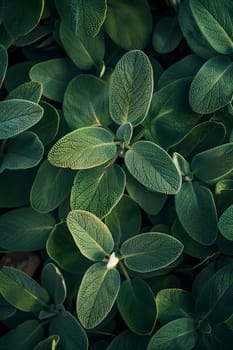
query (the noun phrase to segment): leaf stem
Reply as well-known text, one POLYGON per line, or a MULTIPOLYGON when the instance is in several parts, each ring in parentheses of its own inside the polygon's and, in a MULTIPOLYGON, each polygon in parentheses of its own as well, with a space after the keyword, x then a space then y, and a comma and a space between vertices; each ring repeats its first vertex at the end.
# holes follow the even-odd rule
POLYGON ((118 261, 120 262, 118 263, 121 270, 126 279, 126 280, 131 281, 131 280, 127 271, 122 261, 118 261))

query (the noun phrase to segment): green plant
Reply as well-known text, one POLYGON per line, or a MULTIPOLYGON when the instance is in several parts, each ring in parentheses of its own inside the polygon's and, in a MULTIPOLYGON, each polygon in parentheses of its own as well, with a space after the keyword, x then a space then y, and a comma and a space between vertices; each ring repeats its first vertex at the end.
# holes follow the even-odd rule
POLYGON ((154 350, 197 350, 230 349, 233 338, 233 201, 233 111, 232 107, 233 53, 233 0, 171 0, 154 2, 145 0, 124 1, 104 0, 51 0, 29 1, 3 0, 0 9, 0 85, 1 89, 0 118, 0 244, 3 267, 0 271, 0 349, 46 349, 115 350, 125 349, 154 350), (39 258, 39 269, 30 273, 20 264, 6 262, 13 252, 33 254, 39 258))

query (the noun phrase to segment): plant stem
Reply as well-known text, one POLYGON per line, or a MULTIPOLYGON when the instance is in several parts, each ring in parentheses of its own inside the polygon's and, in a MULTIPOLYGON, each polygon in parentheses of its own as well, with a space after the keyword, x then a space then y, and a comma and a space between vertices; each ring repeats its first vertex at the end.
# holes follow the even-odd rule
POLYGON ((119 261, 119 266, 123 274, 128 281, 132 281, 131 280, 127 271, 122 261, 119 261))

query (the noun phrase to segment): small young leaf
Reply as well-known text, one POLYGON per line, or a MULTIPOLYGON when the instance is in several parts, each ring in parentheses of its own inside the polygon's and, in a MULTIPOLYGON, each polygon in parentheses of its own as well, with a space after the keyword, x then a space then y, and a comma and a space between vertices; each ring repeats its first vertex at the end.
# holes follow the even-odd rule
POLYGON ((134 143, 131 150, 128 150, 125 155, 125 162, 127 167, 129 171, 139 182, 150 190, 160 192, 166 194, 174 194, 178 192, 180 188, 181 184, 181 176, 171 158, 166 151, 159 146, 154 143, 147 141, 139 141, 134 143))
POLYGON ((147 350, 173 350, 177 349, 182 350, 189 350, 193 349, 197 341, 197 334, 195 328, 195 323, 193 319, 187 318, 181 318, 176 320, 175 320, 168 323, 159 329, 150 340, 147 350))
POLYGON ((232 84, 233 76, 233 63, 228 57, 222 56, 215 56, 206 62, 197 73, 192 82, 190 87, 189 94, 189 100, 191 108, 197 113, 206 114, 212 113, 227 105, 231 101, 233 92, 232 84))
POLYGON ((70 312, 66 311, 65 313, 58 316, 54 318, 50 321, 49 327, 49 331, 50 335, 54 334, 58 334, 60 338, 57 348, 57 350, 88 350, 88 339, 86 334, 82 328, 77 320, 70 312))
POLYGON ((122 124, 118 127, 116 134, 117 138, 127 144, 129 144, 131 140, 133 133, 133 127, 131 123, 129 122, 122 124))
POLYGON ((59 167, 75 169, 84 169, 93 168, 103 164, 117 156, 117 149, 115 144, 113 141, 113 135, 105 129, 98 127, 84 127, 69 133, 61 138, 51 149, 48 155, 48 159, 52 165, 59 167))
POLYGON ((232 205, 228 207, 221 216, 218 223, 218 227, 220 232, 225 238, 229 240, 233 240, 233 205, 232 205))
POLYGON ((127 280, 122 283, 120 289, 117 299, 117 305, 121 315, 126 324, 132 332, 137 334, 142 335, 150 334, 154 327, 156 320, 156 306, 154 296, 149 286, 146 282, 138 278, 136 278, 131 280, 127 280))
POLYGON ((86 328, 94 328, 103 321, 110 311, 117 297, 120 287, 120 275, 118 271, 114 268, 108 269, 106 264, 100 262, 93 265, 88 269, 84 275, 78 292, 77 299, 77 313, 81 323, 86 328))
POLYGON ((39 342, 33 349, 34 350, 56 350, 60 339, 61 338, 57 335, 52 335, 47 338, 39 342))
POLYGON ((43 114, 43 108, 37 104, 29 101, 16 99, 0 101, 0 140, 9 138, 15 136, 28 129, 35 124, 42 118, 43 114))
POLYGON ((41 283, 43 287, 47 290, 49 294, 53 299, 56 305, 59 304, 63 304, 65 299, 66 299, 66 286, 65 281, 59 269, 52 263, 47 263, 44 267, 41 273, 41 283))
POLYGON ((29 312, 39 311, 45 307, 46 307, 49 300, 49 296, 46 290, 43 288, 34 280, 28 275, 21 271, 12 267, 6 267, 6 266, 1 269, 0 274, 0 292, 7 301, 12 305, 18 309, 22 311, 29 312))
POLYGON ((146 118, 152 97, 153 89, 153 72, 151 64, 146 55, 141 50, 134 50, 126 53, 117 64, 114 71, 110 84, 110 114, 113 121, 120 125, 121 124, 129 122, 134 126, 138 125, 146 118))
POLYGON ((182 253, 183 249, 183 245, 176 239, 168 235, 163 233, 153 232, 147 232, 130 238, 122 244, 120 250, 126 266, 130 269, 134 271, 143 273, 155 271, 162 269, 169 266, 179 258, 182 253))
POLYGON ((74 210, 68 213, 67 220, 67 224, 75 242, 82 253, 86 257, 91 260, 95 261, 99 261, 105 258, 109 254, 111 253, 114 246, 114 242, 111 234, 109 230, 105 224, 98 218, 94 215, 89 212, 82 210, 74 210))

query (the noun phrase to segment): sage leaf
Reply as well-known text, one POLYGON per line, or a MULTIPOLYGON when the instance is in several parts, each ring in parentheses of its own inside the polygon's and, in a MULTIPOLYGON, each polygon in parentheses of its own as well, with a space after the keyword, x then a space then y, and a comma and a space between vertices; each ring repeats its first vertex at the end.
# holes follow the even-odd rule
POLYGON ((1 87, 5 78, 6 73, 8 64, 8 54, 6 49, 1 43, 0 45, 0 64, 1 62, 0 69, 0 87, 1 87))
POLYGON ((49 294, 53 299, 56 305, 61 304, 63 304, 66 298, 66 286, 65 281, 59 269, 52 263, 47 263, 44 267, 41 273, 41 282, 42 286, 46 289, 49 294))
POLYGON ((233 240, 233 229, 232 225, 233 221, 233 205, 230 205, 223 213, 220 218, 218 223, 218 227, 221 234, 228 240, 233 240))
POLYGON ((18 86, 8 94, 7 99, 22 99, 31 101, 37 103, 39 103, 41 96, 42 96, 43 88, 42 84, 34 81, 30 81, 22 84, 18 86))

